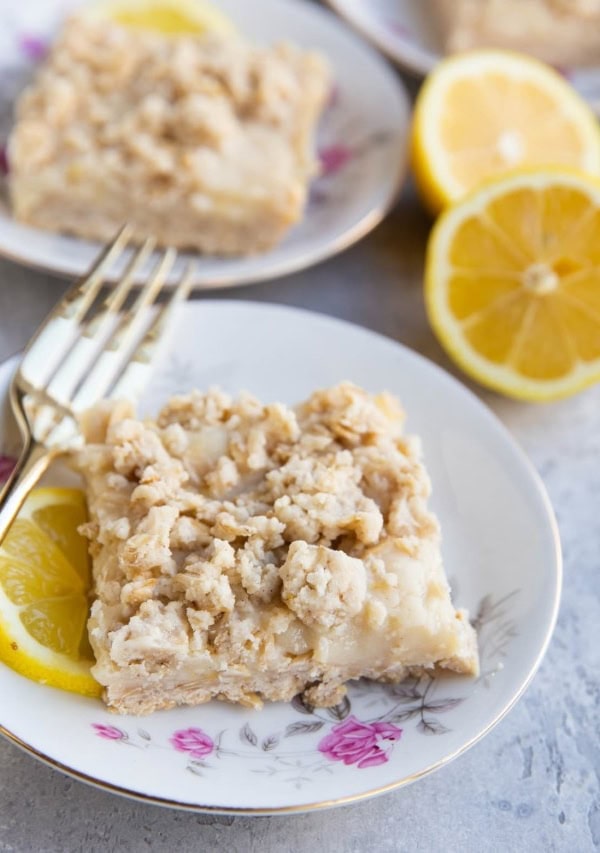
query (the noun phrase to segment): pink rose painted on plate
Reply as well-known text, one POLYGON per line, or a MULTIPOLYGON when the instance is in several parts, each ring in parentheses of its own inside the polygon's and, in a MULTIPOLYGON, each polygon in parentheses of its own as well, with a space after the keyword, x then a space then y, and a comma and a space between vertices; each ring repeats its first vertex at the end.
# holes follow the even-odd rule
POLYGON ((318 746, 319 751, 333 761, 341 761, 346 765, 355 765, 359 768, 366 768, 386 763, 389 759, 393 743, 402 737, 402 729, 390 723, 381 722, 369 723, 360 722, 355 716, 351 715, 343 722, 333 727, 330 733, 321 740, 318 746), (381 748, 386 741, 390 744, 387 748, 381 748))
POLYGON ((190 728, 176 731, 170 739, 171 745, 178 751, 189 754, 191 757, 199 759, 204 758, 212 752, 214 748, 214 742, 205 732, 198 728, 190 728))
POLYGON ((92 726, 98 736, 105 739, 114 741, 127 739, 128 735, 123 731, 115 726, 96 723, 93 723, 92 726))
POLYGON ((25 34, 20 37, 19 44, 20 50, 26 58, 34 62, 38 62, 45 58, 48 51, 48 44, 47 40, 34 35, 25 34))
POLYGON ((15 465, 16 461, 13 457, 6 455, 0 453, 0 484, 4 483, 9 477, 12 472, 15 465))
POLYGON ((394 19, 392 19, 387 22, 388 24, 388 29, 396 35, 405 40, 413 41, 413 35, 410 29, 403 23, 394 19))
POLYGON ((318 153, 321 164, 322 172, 322 176, 329 176, 337 173, 352 159, 353 153, 351 149, 346 145, 337 143, 321 148, 318 153))

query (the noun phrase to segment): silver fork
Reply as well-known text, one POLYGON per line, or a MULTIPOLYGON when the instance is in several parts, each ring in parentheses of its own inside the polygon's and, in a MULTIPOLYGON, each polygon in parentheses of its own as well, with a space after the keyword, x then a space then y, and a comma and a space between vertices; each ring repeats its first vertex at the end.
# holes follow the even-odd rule
POLYGON ((121 311, 131 293, 137 275, 155 247, 155 240, 149 239, 136 249, 119 280, 114 284, 97 313, 92 312, 105 280, 105 274, 130 244, 131 230, 126 225, 102 252, 87 275, 72 286, 31 339, 11 383, 10 400, 23 442, 23 449, 14 471, 0 493, 0 543, 29 492, 53 460, 59 455, 76 448, 82 440, 77 420, 79 414, 103 397, 136 399, 140 394, 150 373, 150 364, 164 336, 169 319, 176 305, 187 298, 193 282, 193 265, 189 266, 152 315, 152 307, 160 295, 177 254, 172 248, 162 252, 128 310, 121 311))

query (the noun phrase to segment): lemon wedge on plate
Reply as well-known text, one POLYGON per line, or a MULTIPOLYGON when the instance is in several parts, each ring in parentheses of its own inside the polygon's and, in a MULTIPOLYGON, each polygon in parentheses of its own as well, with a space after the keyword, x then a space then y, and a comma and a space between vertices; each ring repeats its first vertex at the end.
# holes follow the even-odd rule
POLYGON ((0 547, 0 660, 21 674, 39 682, 89 696, 100 696, 101 688, 89 673, 93 660, 87 637, 89 570, 86 542, 77 531, 77 527, 86 520, 86 508, 83 493, 77 489, 54 488, 39 488, 31 493, 0 547))
POLYGON ((553 166, 565 166, 600 175, 600 132, 596 118, 587 104, 557 72, 537 60, 509 51, 483 50, 462 54, 442 61, 426 81, 417 99, 412 134, 412 152, 416 181, 423 200, 432 211, 437 212, 488 180, 516 169, 553 166))
POLYGON ((432 232, 427 251, 425 290, 427 310, 433 328, 448 353, 474 379, 508 395, 536 402, 564 397, 600 380, 600 183, 583 174, 552 170, 536 171, 506 177, 481 188, 441 216, 432 232))
POLYGON ((94 12, 108 18, 124 26, 155 31, 166 35, 201 34, 208 32, 229 33, 235 31, 232 23, 218 8, 204 0, 109 0, 96 5, 94 12))

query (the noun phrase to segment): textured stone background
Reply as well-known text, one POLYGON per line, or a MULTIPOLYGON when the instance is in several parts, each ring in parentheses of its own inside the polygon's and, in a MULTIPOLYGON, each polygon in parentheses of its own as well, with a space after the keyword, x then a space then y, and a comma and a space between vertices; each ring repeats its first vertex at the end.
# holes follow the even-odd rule
MULTIPOLYGON (((567 401, 544 406, 522 405, 476 389, 520 441, 544 479, 559 519, 565 558, 564 594, 557 630, 539 674, 521 702, 491 734, 448 767, 406 789, 343 809, 294 817, 250 818, 207 817, 131 802, 78 783, 42 765, 4 740, 0 740, 0 851, 58 852, 63 851, 196 851, 238 853, 293 851, 485 851, 560 851, 582 853, 600 847, 600 425, 600 386, 567 401)), ((452 370, 426 324, 421 293, 422 256, 429 225, 408 189, 401 204, 371 236, 336 259, 281 281, 224 293, 225 298, 249 298, 301 306, 352 320, 399 340, 452 370)), ((19 349, 66 285, 62 282, 0 261, 0 359, 19 349)))

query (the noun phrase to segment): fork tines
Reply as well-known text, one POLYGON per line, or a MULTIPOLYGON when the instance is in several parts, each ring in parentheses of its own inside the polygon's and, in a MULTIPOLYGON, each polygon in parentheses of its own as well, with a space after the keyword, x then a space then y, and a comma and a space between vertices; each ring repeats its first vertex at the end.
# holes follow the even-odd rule
POLYGON ((126 225, 100 256, 89 273, 72 287, 28 346, 18 372, 18 379, 38 402, 62 407, 70 413, 79 413, 102 397, 137 396, 156 348, 162 338, 166 323, 176 304, 187 298, 193 282, 193 267, 189 265, 177 283, 166 288, 165 284, 178 256, 174 249, 161 250, 144 275, 145 269, 155 248, 155 242, 151 237, 133 250, 118 280, 109 286, 105 284, 112 266, 121 260, 131 241, 131 229, 126 225))

